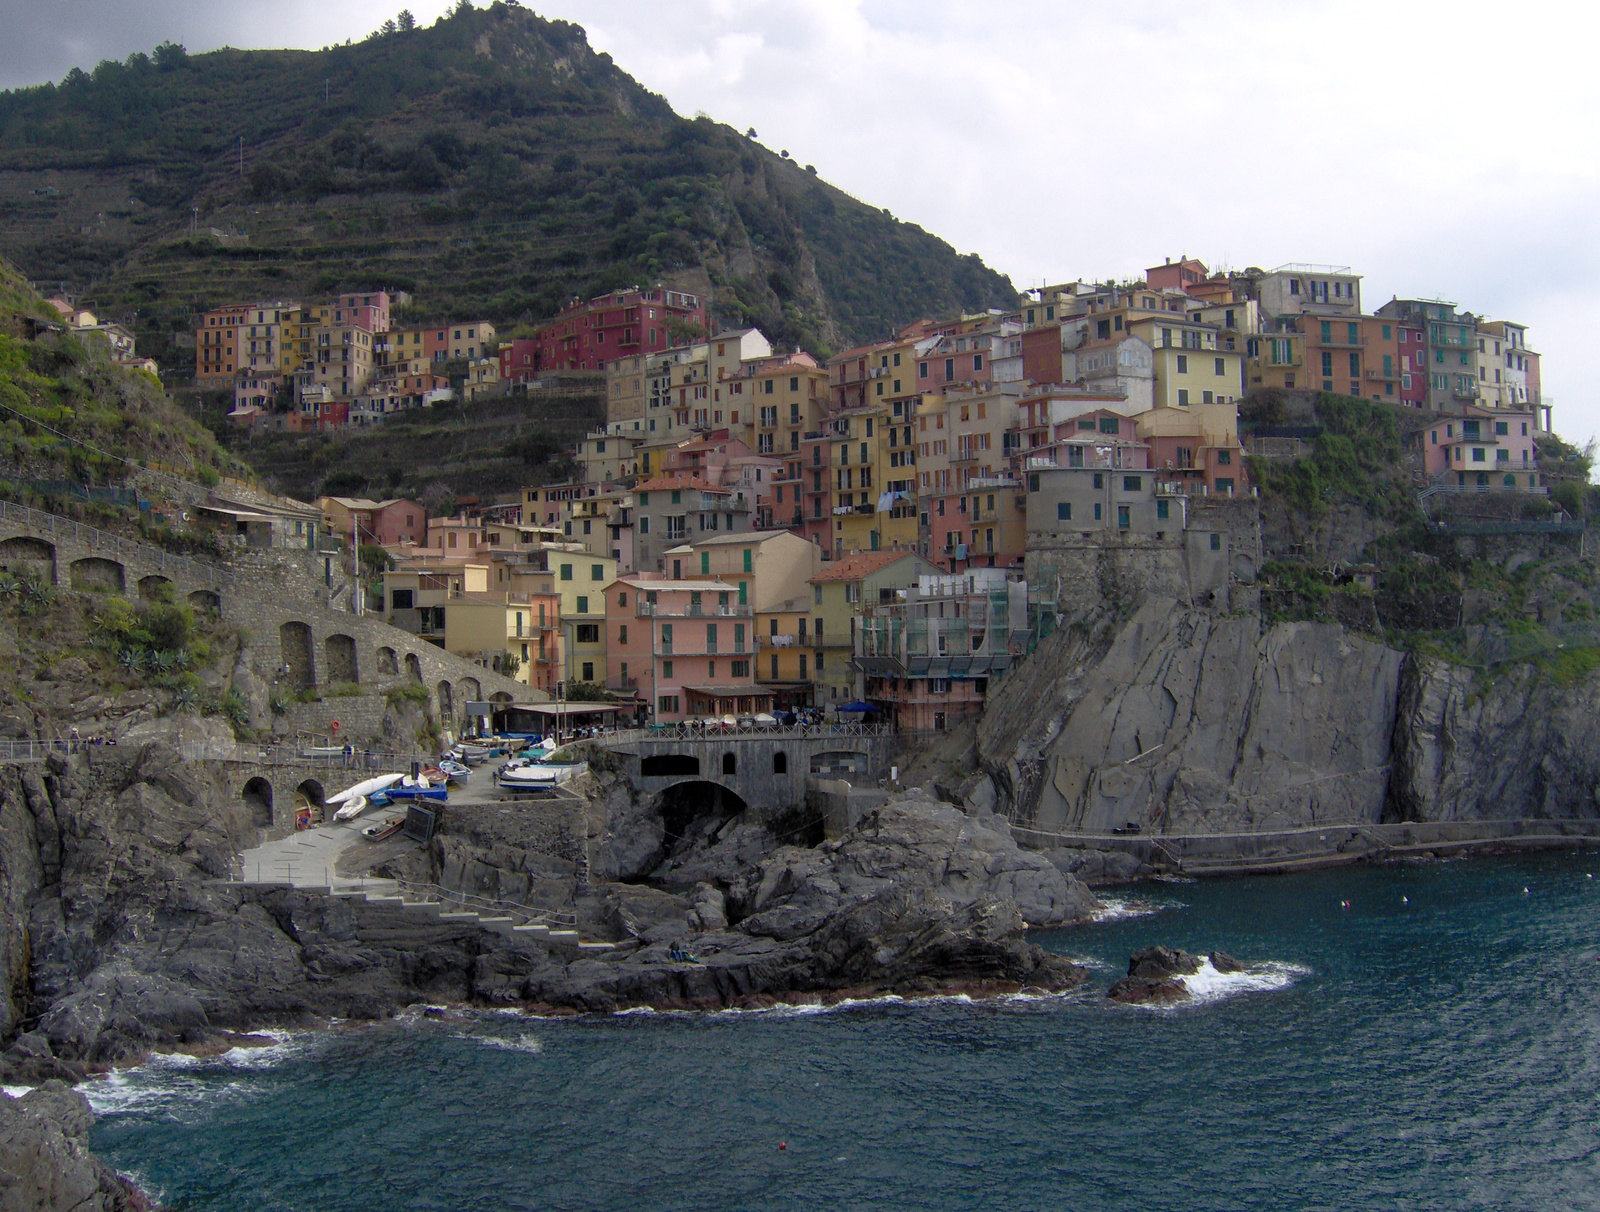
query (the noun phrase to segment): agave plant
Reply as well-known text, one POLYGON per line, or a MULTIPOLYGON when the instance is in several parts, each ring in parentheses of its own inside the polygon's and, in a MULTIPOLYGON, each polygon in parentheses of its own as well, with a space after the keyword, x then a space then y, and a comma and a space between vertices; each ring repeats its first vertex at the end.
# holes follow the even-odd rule
POLYGON ((173 701, 173 708, 179 712, 191 713, 196 710, 198 703, 198 694, 194 687, 188 686, 182 686, 175 691, 173 701))
POLYGON ((129 672, 138 672, 142 664, 141 653, 133 647, 123 647, 118 655, 118 664, 125 670, 129 672))
POLYGON ((0 599, 8 602, 16 600, 21 592, 21 583, 15 575, 7 572, 0 574, 0 599))
POLYGON ((155 672, 162 674, 170 673, 176 666, 176 656, 171 650, 160 650, 149 655, 149 664, 155 672))

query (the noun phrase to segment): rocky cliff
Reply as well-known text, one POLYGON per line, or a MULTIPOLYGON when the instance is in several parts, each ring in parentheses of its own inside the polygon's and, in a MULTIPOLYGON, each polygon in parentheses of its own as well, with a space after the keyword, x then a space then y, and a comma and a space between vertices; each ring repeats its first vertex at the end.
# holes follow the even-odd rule
POLYGON ((1136 825, 1144 833, 1262 832, 1340 823, 1595 817, 1600 747, 1585 724, 1600 704, 1600 681, 1582 673, 1556 678, 1534 666, 1509 666, 1497 673, 1407 654, 1329 623, 1286 622, 1263 630, 1257 616, 1220 615, 1150 598, 1123 623, 1100 634, 1059 631, 995 689, 976 736, 979 771, 962 789, 970 806, 996 810, 1040 833, 1102 834, 1136 825))

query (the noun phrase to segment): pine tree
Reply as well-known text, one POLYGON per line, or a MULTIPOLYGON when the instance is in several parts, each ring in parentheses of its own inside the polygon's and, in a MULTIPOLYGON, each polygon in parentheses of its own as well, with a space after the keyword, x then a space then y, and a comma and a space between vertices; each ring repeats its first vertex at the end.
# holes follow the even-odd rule
POLYGON ((380 28, 379 33, 384 36, 393 35, 397 29, 396 22, 392 19, 386 19, 380 28))
POLYGON ((401 32, 409 32, 415 29, 416 23, 415 17, 409 9, 405 9, 400 12, 398 16, 398 27, 401 32))

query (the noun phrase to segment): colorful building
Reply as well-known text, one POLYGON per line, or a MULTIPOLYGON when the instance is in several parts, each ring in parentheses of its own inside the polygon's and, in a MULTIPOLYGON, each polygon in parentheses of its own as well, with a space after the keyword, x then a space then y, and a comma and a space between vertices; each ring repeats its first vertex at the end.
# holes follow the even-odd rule
POLYGON ((746 715, 770 709, 773 694, 755 683, 753 665, 755 650, 752 608, 738 605, 736 586, 715 580, 680 581, 632 576, 617 580, 605 590, 607 688, 617 692, 631 692, 648 705, 652 719, 661 724, 698 716, 746 715))
POLYGON ((916 583, 920 576, 939 574, 939 568, 912 551, 881 551, 851 554, 831 562, 808 581, 812 591, 810 648, 814 659, 812 674, 818 705, 836 705, 860 697, 861 687, 853 662, 857 620, 869 604, 893 602, 899 592, 916 583))
POLYGON ((587 300, 574 300, 537 332, 534 370, 604 370, 607 361, 687 344, 696 336, 702 336, 709 328, 705 306, 699 296, 658 286, 652 288, 619 290, 587 300))

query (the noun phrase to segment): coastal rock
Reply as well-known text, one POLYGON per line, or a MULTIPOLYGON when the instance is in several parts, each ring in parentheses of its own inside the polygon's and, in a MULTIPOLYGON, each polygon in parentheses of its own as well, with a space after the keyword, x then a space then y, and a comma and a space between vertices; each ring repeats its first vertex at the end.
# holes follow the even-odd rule
POLYGON ((1149 1004, 1166 1004, 1188 1000, 1191 995, 1181 982, 1171 979, 1162 979, 1128 976, 1120 979, 1111 986, 1107 995, 1109 999, 1124 1004, 1136 1005, 1149 1004))
POLYGON ((88 1139, 94 1116, 85 1097, 58 1081, 50 1081, 18 1099, 0 1093, 0 1204, 9 1212, 147 1212, 151 1203, 137 1190, 89 1152, 88 1139))
POLYGON ((1127 976, 1146 979, 1163 980, 1177 976, 1190 975, 1198 971, 1200 966, 1200 958, 1181 950, 1155 945, 1134 953, 1130 959, 1127 976))
POLYGON ((1214 969, 1220 974, 1233 974, 1245 971, 1245 965, 1230 954, 1222 951, 1213 951, 1208 957, 1214 969))

